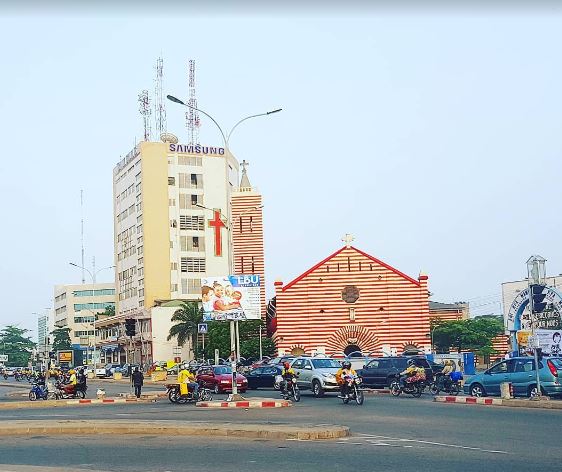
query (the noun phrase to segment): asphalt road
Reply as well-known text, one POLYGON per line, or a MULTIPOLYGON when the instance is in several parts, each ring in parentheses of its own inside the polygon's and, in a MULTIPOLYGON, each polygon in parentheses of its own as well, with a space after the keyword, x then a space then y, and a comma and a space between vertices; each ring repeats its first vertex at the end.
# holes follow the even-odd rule
MULTIPOLYGON (((66 437, 2 438, 0 442, 0 463, 116 471, 213 471, 217 470, 278 471, 287 468, 305 471, 365 470, 370 471, 448 471, 456 470, 515 471, 534 469, 557 470, 560 465, 560 439, 562 435, 562 411, 557 411, 434 403, 428 394, 418 400, 410 397, 367 396, 364 406, 344 405, 333 395, 319 400, 304 394, 301 402, 292 408, 253 410, 210 410, 161 402, 153 404, 3 411, 0 420, 27 419, 34 421, 45 419, 100 418, 208 421, 222 421, 252 423, 287 423, 342 424, 351 427, 354 436, 341 440, 316 442, 304 441, 273 441, 213 438, 181 438, 173 439, 147 435, 143 437, 94 436, 70 438, 66 437)), ((260 392, 251 395, 277 397, 277 392, 260 392)))

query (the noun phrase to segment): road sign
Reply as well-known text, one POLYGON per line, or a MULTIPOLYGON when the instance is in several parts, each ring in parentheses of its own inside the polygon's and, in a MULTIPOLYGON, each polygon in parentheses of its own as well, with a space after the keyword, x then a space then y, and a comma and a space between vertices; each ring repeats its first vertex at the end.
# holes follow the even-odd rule
POLYGON ((529 348, 533 348, 534 349, 540 347, 539 341, 539 337, 536 335, 532 335, 528 337, 528 344, 527 344, 529 348))
POLYGON ((8 362, 8 355, 3 354, 1 355, 0 356, 0 362, 8 362))
POLYGON ((198 333, 201 334, 207 334, 208 332, 208 325, 205 323, 201 323, 203 324, 198 324, 198 333))

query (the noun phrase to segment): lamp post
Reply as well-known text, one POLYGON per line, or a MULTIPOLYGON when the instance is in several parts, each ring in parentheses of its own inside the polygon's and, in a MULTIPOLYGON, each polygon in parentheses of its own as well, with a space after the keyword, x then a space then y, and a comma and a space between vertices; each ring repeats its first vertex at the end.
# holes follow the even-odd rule
MULTIPOLYGON (((230 154, 229 143, 231 137, 235 129, 242 123, 250 119, 264 116, 268 116, 282 111, 281 108, 266 112, 247 116, 235 123, 228 133, 225 133, 217 121, 208 113, 198 108, 185 103, 185 102, 171 95, 166 95, 170 101, 200 112, 209 118, 217 127, 221 134, 227 158, 225 160, 225 175, 228 175, 227 167, 230 154)), ((231 343, 231 350, 235 354, 231 364, 232 372, 232 395, 231 399, 235 400, 238 396, 236 368, 237 360, 240 356, 239 349, 239 343, 237 342, 238 334, 238 321, 230 321, 231 343)), ((228 228, 228 244, 229 260, 228 258, 229 275, 232 275, 233 271, 232 251, 231 230, 228 228)), ((231 227, 230 220, 230 204, 227 207, 227 228, 231 227)))
MULTIPOLYGON (((92 297, 94 297, 95 293, 96 275, 102 271, 115 268, 115 265, 110 266, 102 268, 96 271, 96 270, 91 271, 84 267, 74 263, 70 262, 69 264, 74 267, 79 268, 85 271, 90 275, 92 282, 92 297)), ((92 364, 95 369, 96 353, 96 340, 97 342, 96 333, 96 314, 92 310, 88 310, 93 314, 93 323, 92 321, 94 335, 94 339, 92 357, 92 364)))

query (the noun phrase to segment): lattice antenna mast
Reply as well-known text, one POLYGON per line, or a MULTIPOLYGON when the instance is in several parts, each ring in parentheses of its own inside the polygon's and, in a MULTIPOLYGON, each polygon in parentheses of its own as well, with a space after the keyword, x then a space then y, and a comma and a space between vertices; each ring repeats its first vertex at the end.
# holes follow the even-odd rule
MULTIPOLYGON (((188 108, 186 115, 186 119, 188 131, 189 144, 199 144, 199 133, 200 121, 198 112, 192 108, 188 108)), ((195 70, 196 72, 195 60, 189 59, 189 95, 188 106, 197 108, 196 90, 195 86, 196 80, 195 70)))
POLYGON ((148 90, 144 90, 138 95, 139 109, 140 114, 143 118, 144 132, 144 141, 151 141, 151 133, 150 114, 151 116, 150 100, 148 94, 148 90))
POLYGON ((161 136, 162 134, 167 132, 167 119, 163 88, 163 57, 158 57, 155 67, 156 71, 154 101, 155 119, 157 138, 161 136))

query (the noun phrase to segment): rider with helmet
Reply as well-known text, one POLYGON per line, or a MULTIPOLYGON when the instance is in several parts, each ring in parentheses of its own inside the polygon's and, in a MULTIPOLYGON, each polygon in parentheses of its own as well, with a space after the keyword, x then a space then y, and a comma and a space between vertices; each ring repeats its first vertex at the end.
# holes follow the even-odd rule
POLYGON ((411 381, 410 379, 414 378, 417 375, 418 371, 415 360, 410 358, 407 362, 407 368, 403 371, 400 374, 400 386, 404 388, 404 383, 407 381, 411 381))
POLYGON ((285 395, 287 394, 288 390, 288 383, 293 381, 291 380, 296 377, 295 371, 290 367, 290 363, 286 361, 283 364, 283 368, 281 374, 283 381, 281 384, 281 392, 285 395))
POLYGON ((349 395, 349 391, 348 378, 357 376, 356 371, 352 367, 350 361, 345 361, 342 363, 342 367, 338 370, 335 376, 337 382, 340 386, 341 395, 340 396, 341 398, 345 398, 349 395))
POLYGON ((65 393, 70 394, 74 394, 76 390, 77 382, 76 370, 72 369, 68 372, 69 376, 68 382, 65 386, 64 384, 64 389, 65 393))
POLYGON ((196 378, 194 369, 188 367, 185 363, 181 368, 181 369, 178 375, 178 382, 180 385, 180 391, 181 395, 187 395, 189 391, 193 391, 193 395, 197 394, 199 387, 198 383, 196 382, 196 378))

